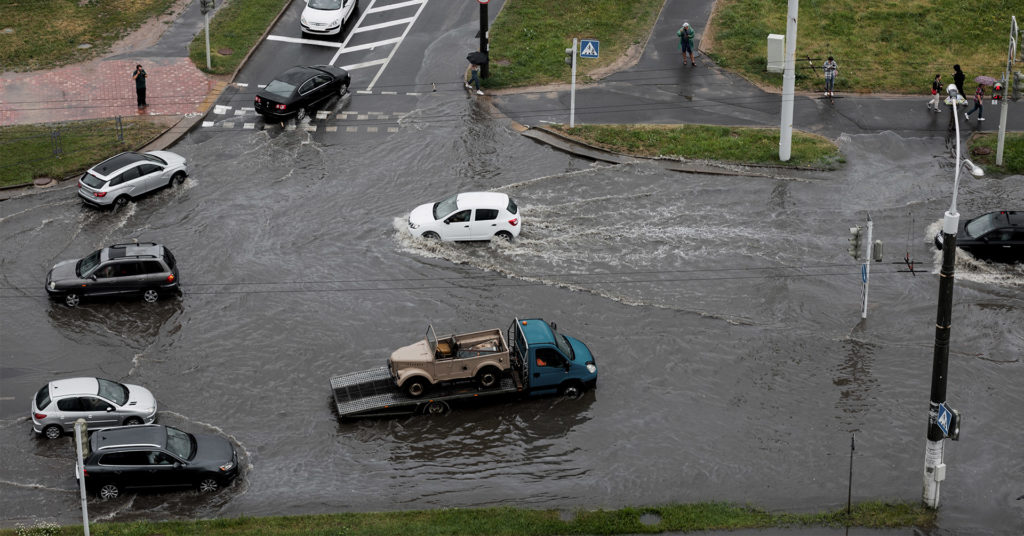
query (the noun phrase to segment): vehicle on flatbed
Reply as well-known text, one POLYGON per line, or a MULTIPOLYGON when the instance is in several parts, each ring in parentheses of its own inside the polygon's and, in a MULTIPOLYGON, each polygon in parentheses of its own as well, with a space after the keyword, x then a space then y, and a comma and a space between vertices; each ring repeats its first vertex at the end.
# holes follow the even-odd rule
POLYGON ((401 348, 392 353, 388 361, 388 366, 397 386, 413 397, 420 397, 434 385, 443 382, 473 379, 483 388, 493 387, 511 369, 508 347, 500 329, 494 329, 464 334, 456 334, 438 339, 431 324, 427 329, 424 338, 416 343, 401 348))
POLYGON ((415 414, 445 414, 457 403, 505 397, 559 394, 568 398, 579 398, 585 389, 596 387, 597 367, 591 351, 582 341, 559 333, 555 324, 546 322, 542 319, 515 320, 506 331, 502 339, 510 368, 491 387, 483 387, 476 377, 467 375, 466 379, 445 381, 434 384, 426 396, 412 396, 404 389, 400 388, 389 365, 335 377, 330 381, 339 417, 343 419, 363 417, 378 417, 415 414))

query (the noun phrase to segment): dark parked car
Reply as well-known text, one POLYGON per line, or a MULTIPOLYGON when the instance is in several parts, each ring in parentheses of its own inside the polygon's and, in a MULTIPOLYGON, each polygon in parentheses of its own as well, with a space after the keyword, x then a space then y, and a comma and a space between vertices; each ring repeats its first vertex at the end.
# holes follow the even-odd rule
MULTIPOLYGON (((977 258, 1000 262, 1016 263, 1024 262, 1024 211, 998 211, 985 214, 970 220, 961 220, 956 237, 957 247, 966 251, 977 258)), ((935 237, 935 245, 942 250, 942 232, 935 237)))
POLYGON ((254 101, 255 110, 267 120, 278 122, 294 117, 298 120, 302 120, 313 110, 334 95, 343 96, 348 90, 350 79, 348 72, 343 69, 328 65, 296 66, 278 75, 264 88, 258 91, 254 101))
POLYGON ((179 275, 174 256, 166 247, 153 243, 129 243, 112 245, 95 251, 82 259, 62 261, 56 264, 47 274, 45 288, 51 299, 62 300, 69 307, 77 306, 84 297, 99 296, 140 295, 149 303, 158 301, 160 294, 179 293, 179 275))
POLYGON ((89 449, 83 458, 86 489, 105 499, 113 499, 119 496, 122 490, 152 488, 193 487, 202 492, 212 492, 231 483, 239 472, 237 454, 231 443, 223 437, 206 434, 193 434, 168 426, 153 424, 98 429, 90 436, 89 449))

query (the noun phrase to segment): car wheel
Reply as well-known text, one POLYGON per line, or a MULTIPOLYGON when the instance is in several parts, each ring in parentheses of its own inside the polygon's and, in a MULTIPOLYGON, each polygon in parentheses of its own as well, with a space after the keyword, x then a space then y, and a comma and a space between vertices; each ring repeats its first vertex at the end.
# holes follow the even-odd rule
POLYGON ((296 113, 296 123, 298 123, 304 120, 307 116, 307 111, 305 107, 301 107, 296 113))
POLYGON ((582 386, 576 382, 572 382, 567 384, 562 387, 561 392, 562 396, 568 399, 574 400, 578 399, 582 396, 583 392, 582 386))
POLYGON ((127 205, 129 200, 128 196, 123 195, 118 197, 114 201, 113 206, 115 210, 119 210, 123 208, 127 205))
POLYGON ((202 480, 198 483, 197 487, 200 493, 209 493, 214 492, 218 490, 220 486, 219 482, 215 478, 209 477, 202 480))
POLYGON ((108 483, 101 486, 98 491, 98 494, 101 499, 106 500, 116 499, 119 495, 120 490, 116 484, 108 483))
POLYGON ((424 414, 429 415, 445 415, 450 411, 450 407, 447 403, 443 401, 439 401, 435 400, 427 404, 424 409, 424 414))
POLYGON ((174 185, 175 183, 179 184, 183 184, 186 178, 186 174, 179 171, 173 175, 168 185, 170 187, 174 185))
POLYGON ((477 381, 482 388, 490 388, 494 386, 499 382, 500 376, 500 371, 496 368, 492 366, 488 366, 481 370, 477 375, 477 381))
POLYGON ((154 289, 147 289, 143 295, 143 299, 148 303, 155 303, 159 298, 159 293, 154 289))
POLYGON ((428 240, 438 240, 440 239, 439 235, 435 232, 429 231, 423 234, 422 237, 428 240))
POLYGON ((138 417, 128 417, 124 422, 124 426, 137 426, 143 424, 143 420, 138 417))
POLYGON ((69 307, 76 307, 82 301, 79 295, 75 293, 67 293, 64 298, 65 304, 69 307))
POLYGON ((349 86, 349 82, 347 81, 346 81, 339 86, 339 91, 338 93, 340 97, 343 97, 348 91, 349 86))
POLYGON ((48 439, 57 439, 61 437, 63 433, 63 429, 57 425, 47 425, 43 430, 43 435, 48 439))
POLYGON ((513 238, 512 234, 506 231, 499 231, 499 232, 495 234, 495 237, 503 240, 507 242, 511 242, 513 238))
POLYGON ((414 398, 421 397, 427 390, 428 383, 424 378, 416 377, 407 381, 405 389, 408 395, 414 398))

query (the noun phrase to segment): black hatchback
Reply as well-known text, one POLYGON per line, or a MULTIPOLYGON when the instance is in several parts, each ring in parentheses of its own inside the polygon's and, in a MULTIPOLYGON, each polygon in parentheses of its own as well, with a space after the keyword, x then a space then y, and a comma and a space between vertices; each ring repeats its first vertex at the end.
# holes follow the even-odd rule
POLYGON ((230 484, 239 473, 237 452, 228 440, 220 436, 205 434, 193 434, 168 426, 153 424, 97 429, 90 437, 89 450, 83 457, 86 489, 97 494, 103 499, 117 498, 122 490, 154 488, 192 487, 202 492, 211 492, 230 484))
POLYGON ((255 110, 267 120, 274 121, 283 121, 294 117, 298 120, 304 119, 313 110, 335 95, 342 96, 347 92, 350 84, 350 76, 346 70, 329 65, 317 65, 315 66, 296 66, 278 75, 262 89, 257 92, 254 103, 255 110))
MULTIPOLYGON (((961 220, 956 237, 956 246, 977 258, 999 262, 1016 263, 1024 262, 1024 211, 996 211, 965 221, 961 220)), ((941 231, 935 238, 935 244, 941 251, 943 244, 941 231)))

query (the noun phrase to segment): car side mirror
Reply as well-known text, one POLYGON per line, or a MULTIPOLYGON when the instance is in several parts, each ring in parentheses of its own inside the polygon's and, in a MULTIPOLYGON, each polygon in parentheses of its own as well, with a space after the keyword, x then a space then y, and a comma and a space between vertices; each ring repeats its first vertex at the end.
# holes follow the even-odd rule
POLYGON ((109 406, 106 408, 106 412, 113 412, 114 410, 114 408, 109 406))
POLYGON ((183 466, 184 465, 180 462, 175 462, 172 466, 176 469, 181 469, 183 466))
POLYGON ((90 275, 89 278, 90 280, 95 281, 97 280, 97 276, 95 275, 90 275))

